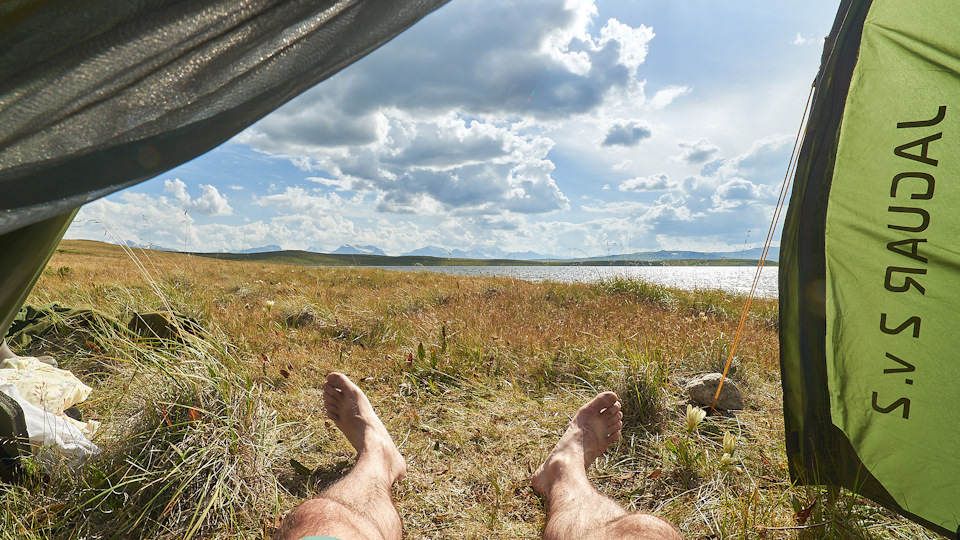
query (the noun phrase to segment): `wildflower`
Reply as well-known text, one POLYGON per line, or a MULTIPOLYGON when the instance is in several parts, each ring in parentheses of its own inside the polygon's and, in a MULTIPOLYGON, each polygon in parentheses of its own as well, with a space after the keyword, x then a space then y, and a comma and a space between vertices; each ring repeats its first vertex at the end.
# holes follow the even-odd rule
POLYGON ((265 310, 270 312, 275 304, 275 301, 271 300, 267 300, 264 302, 265 306, 265 310))
POLYGON ((724 454, 728 454, 731 456, 733 456, 736 447, 737 437, 728 431, 724 433, 723 444, 723 450, 724 454))
POLYGON ((742 472, 742 469, 738 466, 740 462, 729 453, 724 453, 720 460, 720 468, 728 472, 742 472))
POLYGON ((703 420, 706 416, 706 412, 702 409, 698 407, 694 407, 688 404, 687 406, 686 427, 688 432, 693 432, 703 420))

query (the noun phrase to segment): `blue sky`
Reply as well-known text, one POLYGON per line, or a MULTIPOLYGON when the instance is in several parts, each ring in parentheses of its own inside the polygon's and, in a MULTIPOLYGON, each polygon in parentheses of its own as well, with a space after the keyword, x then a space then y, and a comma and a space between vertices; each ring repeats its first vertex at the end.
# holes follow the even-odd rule
POLYGON ((530 251, 560 257, 598 256, 661 249, 727 251, 760 245, 768 227, 804 105, 837 5, 837 1, 593 0, 453 0, 390 43, 282 107, 219 148, 150 181, 86 205, 67 234, 67 238, 121 240, 194 251, 222 251, 264 246, 331 251, 344 244, 374 245, 393 255, 428 246, 499 254, 530 251))

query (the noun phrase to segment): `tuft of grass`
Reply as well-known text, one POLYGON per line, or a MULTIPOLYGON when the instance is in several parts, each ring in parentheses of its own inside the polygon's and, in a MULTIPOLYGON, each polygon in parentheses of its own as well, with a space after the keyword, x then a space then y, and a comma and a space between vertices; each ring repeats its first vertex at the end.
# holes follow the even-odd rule
POLYGON ((666 413, 665 409, 668 398, 665 389, 669 383, 670 376, 663 360, 655 349, 652 353, 632 356, 625 362, 620 375, 613 388, 620 400, 623 416, 623 430, 628 431, 636 430, 653 431, 659 430, 666 413))
POLYGON ((88 366, 95 360, 109 375, 93 381, 99 395, 83 409, 103 419, 103 429, 96 440, 103 451, 80 466, 65 462, 33 467, 39 472, 31 482, 32 491, 8 490, 3 496, 4 502, 31 509, 19 521, 8 524, 15 537, 72 538, 196 538, 230 530, 246 536, 257 531, 260 518, 275 511, 279 487, 273 471, 285 446, 277 443, 278 427, 275 414, 263 402, 262 390, 241 375, 228 349, 214 340, 186 339, 184 343, 136 340, 112 326, 104 325, 96 329, 99 351, 79 351, 72 357, 61 357, 65 368, 88 366))
POLYGON ((597 285, 600 290, 608 294, 618 294, 628 296, 660 307, 664 309, 669 309, 676 303, 676 295, 667 287, 643 280, 623 277, 617 277, 601 281, 597 285))

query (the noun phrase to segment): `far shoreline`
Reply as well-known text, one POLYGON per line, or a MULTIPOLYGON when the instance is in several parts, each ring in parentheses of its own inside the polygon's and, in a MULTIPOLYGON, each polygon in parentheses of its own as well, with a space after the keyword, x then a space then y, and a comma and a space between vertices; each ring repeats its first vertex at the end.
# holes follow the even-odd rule
MULTIPOLYGON (((230 261, 268 263, 310 267, 387 267, 488 266, 599 267, 672 266, 756 266, 760 263, 759 259, 714 257, 704 258, 651 259, 642 259, 643 253, 636 254, 634 259, 629 255, 612 256, 607 258, 559 259, 526 260, 514 259, 477 259, 406 255, 402 256, 359 254, 330 254, 296 250, 287 250, 250 253, 208 252, 195 252, 127 246, 93 240, 70 239, 62 241, 56 250, 62 253, 97 253, 115 250, 132 250, 163 253, 171 253, 230 261)), ((778 260, 765 260, 764 266, 778 266, 778 260)))
MULTIPOLYGON (((420 256, 398 256, 343 254, 324 254, 295 250, 247 254, 227 253, 189 253, 192 255, 223 260, 251 262, 264 262, 302 266, 325 267, 356 266, 367 267, 390 266, 414 267, 423 266, 549 266, 553 267, 580 266, 593 267, 628 266, 757 266, 761 261, 754 259, 682 259, 660 260, 610 260, 606 261, 558 260, 471 259, 447 258, 420 256)), ((778 261, 766 260, 764 266, 778 266, 778 261)))

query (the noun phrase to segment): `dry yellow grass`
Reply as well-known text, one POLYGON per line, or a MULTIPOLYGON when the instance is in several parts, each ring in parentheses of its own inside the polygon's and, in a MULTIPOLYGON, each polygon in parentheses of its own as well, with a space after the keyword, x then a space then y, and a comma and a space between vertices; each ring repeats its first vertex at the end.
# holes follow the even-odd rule
MULTIPOLYGON (((114 351, 48 344, 66 367, 81 367, 98 394, 83 410, 87 416, 122 425, 132 406, 201 409, 211 403, 210 419, 191 423, 190 435, 202 438, 221 426, 243 443, 224 447, 245 485, 256 488, 223 508, 214 503, 193 532, 210 538, 267 538, 277 517, 349 470, 354 451, 324 418, 320 400, 323 376, 332 369, 347 373, 365 390, 408 461, 409 475, 394 491, 408 538, 536 538, 544 522, 544 506, 529 485, 529 476, 561 434, 575 408, 599 390, 617 390, 626 411, 624 439, 600 459, 591 473, 598 488, 631 510, 652 512, 674 523, 687 538, 924 537, 924 531, 848 494, 832 502, 822 491, 790 487, 784 452, 775 301, 757 302, 742 334, 731 377, 744 390, 748 408, 733 418, 710 417, 694 434, 684 430, 682 385, 693 375, 723 369, 738 321, 743 299, 709 291, 681 292, 624 280, 598 284, 533 283, 507 279, 471 278, 353 268, 311 268, 220 261, 169 253, 136 251, 153 282, 117 247, 94 242, 66 241, 52 260, 29 302, 94 306, 123 320, 136 311, 169 307, 198 318, 216 342, 210 351, 170 344, 169 351, 118 352, 139 344, 113 342, 114 351), (172 363, 194 363, 207 371, 192 375, 188 405, 167 406, 175 397, 136 402, 148 366, 161 357, 172 363), (719 462, 724 431, 739 435, 737 454, 743 472, 726 472, 719 462), (826 524, 799 529, 795 511, 816 501, 808 524, 826 524), (256 430, 241 425, 260 421, 256 430)), ((4 491, 0 503, 9 511, 26 512, 68 503, 88 484, 59 480, 56 486, 4 491)), ((8 538, 77 538, 84 527, 66 519, 55 533, 42 513, 29 519, 8 519, 6 526, 20 529, 8 538)), ((156 524, 145 537, 180 538, 192 528, 171 513, 196 513, 196 507, 146 514, 145 522, 156 524)), ((131 432, 107 428, 98 443, 123 459, 131 432)), ((156 419, 153 438, 172 429, 157 412, 156 419)), ((102 536, 135 537, 141 533, 113 531, 102 536)))

